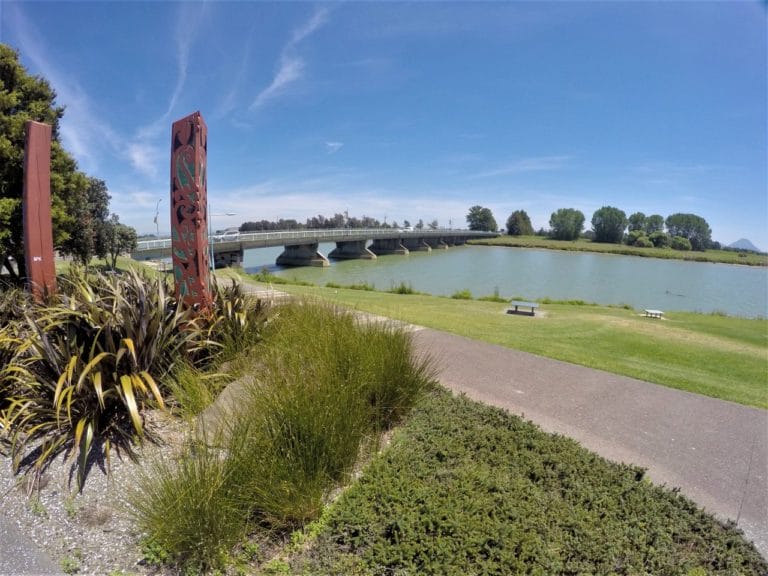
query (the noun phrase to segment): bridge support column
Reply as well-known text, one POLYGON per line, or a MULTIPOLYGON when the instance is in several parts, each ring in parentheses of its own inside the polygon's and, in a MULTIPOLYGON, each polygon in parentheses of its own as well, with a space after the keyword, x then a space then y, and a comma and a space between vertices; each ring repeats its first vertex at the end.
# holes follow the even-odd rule
POLYGON ((403 238, 402 242, 405 247, 410 251, 424 251, 431 252, 432 248, 426 242, 423 238, 403 238))
POLYGON ((331 265, 326 257, 318 251, 319 243, 310 243, 312 244, 293 245, 285 246, 282 254, 277 258, 276 263, 279 266, 317 266, 322 267, 331 265))
POLYGON ((374 239, 369 248, 370 251, 377 255, 405 255, 409 254, 409 250, 402 244, 400 238, 394 238, 390 239, 374 239))
POLYGON ((360 240, 358 241, 343 241, 336 242, 336 248, 328 254, 328 258, 335 259, 376 259, 377 255, 367 248, 366 247, 366 240, 360 240))
POLYGON ((240 267, 242 266, 243 258, 243 250, 233 250, 235 251, 217 252, 214 253, 214 264, 215 268, 240 267))
POLYGON ((442 238, 429 238, 424 240, 425 243, 429 245, 433 249, 448 249, 448 246, 442 238))

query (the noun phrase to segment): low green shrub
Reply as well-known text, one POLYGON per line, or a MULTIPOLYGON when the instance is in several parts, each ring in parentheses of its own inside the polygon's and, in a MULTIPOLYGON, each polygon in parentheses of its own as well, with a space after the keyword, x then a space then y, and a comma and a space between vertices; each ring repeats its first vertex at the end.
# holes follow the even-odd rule
POLYGON ((692 246, 690 241, 686 238, 677 236, 671 238, 670 242, 670 246, 673 250, 682 251, 692 251, 692 246))
POLYGON ((454 292, 451 296, 452 299, 468 300, 472 300, 473 298, 471 291, 468 289, 465 289, 454 292))
POLYGON ((334 504, 311 552, 291 559, 293 573, 340 574, 353 558, 360 574, 667 574, 760 575, 768 573, 768 564, 731 524, 723 524, 676 492, 647 483, 641 468, 611 463, 580 447, 575 441, 548 433, 501 410, 442 392, 430 396, 417 408, 387 450, 373 460, 361 477, 334 504))
POLYGON ((406 283, 402 280, 398 285, 394 285, 386 292, 397 294, 407 295, 411 295, 418 294, 418 292, 414 290, 410 283, 406 283))

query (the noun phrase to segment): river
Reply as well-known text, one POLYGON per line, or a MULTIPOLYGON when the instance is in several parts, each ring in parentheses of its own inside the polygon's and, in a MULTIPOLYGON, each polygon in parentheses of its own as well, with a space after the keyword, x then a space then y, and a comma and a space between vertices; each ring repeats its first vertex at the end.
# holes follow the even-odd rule
MULTIPOLYGON (((602 254, 484 246, 461 246, 429 253, 413 252, 407 256, 383 256, 373 261, 360 260, 332 261, 331 266, 281 269, 273 265, 282 248, 250 250, 245 253, 243 268, 254 273, 265 266, 278 275, 323 285, 329 282, 345 285, 365 282, 382 291, 404 283, 421 292, 449 296, 460 290, 469 290, 474 297, 490 295, 497 291, 504 298, 575 300, 616 305, 627 304, 638 310, 647 308, 724 314, 751 318, 768 316, 768 268, 702 263, 602 254)), ((330 244, 319 247, 326 256, 334 247, 330 244)))

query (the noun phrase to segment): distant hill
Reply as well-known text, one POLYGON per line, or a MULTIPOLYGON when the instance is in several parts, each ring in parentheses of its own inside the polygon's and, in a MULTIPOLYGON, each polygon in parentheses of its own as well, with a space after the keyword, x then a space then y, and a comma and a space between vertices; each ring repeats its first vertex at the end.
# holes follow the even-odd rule
POLYGON ((752 242, 747 239, 739 239, 739 240, 729 245, 728 247, 733 249, 742 250, 747 250, 757 252, 761 252, 752 242))

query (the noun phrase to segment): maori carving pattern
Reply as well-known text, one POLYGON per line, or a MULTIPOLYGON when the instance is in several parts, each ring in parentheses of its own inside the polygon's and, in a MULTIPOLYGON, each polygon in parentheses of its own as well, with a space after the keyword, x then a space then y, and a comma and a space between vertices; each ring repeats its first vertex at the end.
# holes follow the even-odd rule
POLYGON ((210 304, 208 243, 207 232, 207 185, 206 172, 207 150, 207 127, 199 111, 172 123, 171 173, 171 216, 172 256, 176 295, 185 305, 205 308, 210 304))

